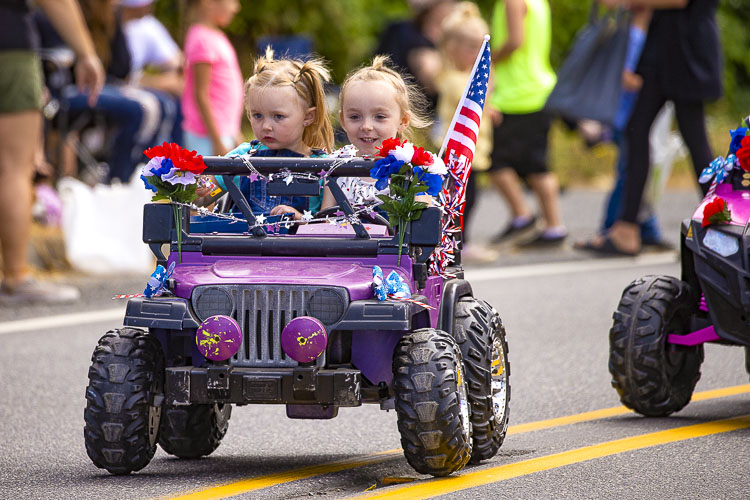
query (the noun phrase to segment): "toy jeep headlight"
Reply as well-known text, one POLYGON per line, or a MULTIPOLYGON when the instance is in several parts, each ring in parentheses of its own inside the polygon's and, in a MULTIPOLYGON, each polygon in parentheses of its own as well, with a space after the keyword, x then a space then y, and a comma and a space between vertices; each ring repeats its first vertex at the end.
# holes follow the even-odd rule
POLYGON ((728 257, 735 254, 739 251, 739 238, 713 228, 708 228, 702 240, 704 246, 724 257, 728 257))
POLYGON ((219 287, 213 286, 207 287, 199 287, 195 289, 193 300, 192 299, 194 309, 201 322, 212 316, 219 315, 231 316, 234 308, 232 297, 229 291, 219 287))
POLYGON ((345 297, 343 297, 341 291, 333 288, 322 288, 313 292, 308 299, 306 306, 306 311, 308 315, 318 319, 323 323, 329 325, 337 322, 343 315, 346 308, 345 297))

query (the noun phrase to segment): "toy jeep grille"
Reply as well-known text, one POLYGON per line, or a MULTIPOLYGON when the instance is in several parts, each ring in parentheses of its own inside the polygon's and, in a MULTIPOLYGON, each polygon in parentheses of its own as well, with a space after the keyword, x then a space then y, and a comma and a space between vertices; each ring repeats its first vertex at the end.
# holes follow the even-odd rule
MULTIPOLYGON (((296 285, 237 285, 221 286, 212 285, 195 287, 191 300, 194 310, 203 318, 198 308, 210 303, 215 306, 213 299, 218 297, 217 289, 227 292, 226 298, 233 304, 222 304, 221 310, 232 311, 231 315, 239 324, 243 333, 243 344, 232 360, 233 365, 256 367, 278 367, 297 366, 297 362, 287 357, 281 347, 281 332, 288 322, 299 316, 307 315, 315 317, 327 326, 337 322, 343 314, 349 301, 348 293, 345 288, 296 285)), ((321 366, 325 363, 325 353, 317 359, 317 364, 321 366)))

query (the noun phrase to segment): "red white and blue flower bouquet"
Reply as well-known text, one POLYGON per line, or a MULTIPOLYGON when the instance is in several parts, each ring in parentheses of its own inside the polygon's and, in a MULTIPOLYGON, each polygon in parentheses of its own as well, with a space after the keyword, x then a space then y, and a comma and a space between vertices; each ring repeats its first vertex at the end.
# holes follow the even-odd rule
POLYGON ((173 209, 175 224, 177 232, 178 258, 181 262, 182 221, 181 212, 181 204, 191 203, 196 197, 197 178, 206 168, 202 156, 193 151, 189 151, 174 143, 165 142, 161 145, 145 150, 144 154, 151 160, 143 167, 141 177, 146 187, 154 192, 152 201, 166 200, 173 203, 173 209))
POLYGON ((380 158, 370 172, 371 177, 376 179, 376 189, 383 190, 389 186, 389 194, 381 194, 377 197, 383 202, 382 207, 387 213, 391 224, 398 231, 399 243, 398 264, 399 266, 407 223, 417 219, 428 203, 417 199, 418 195, 426 194, 434 197, 441 191, 444 177, 447 173, 446 167, 441 159, 432 153, 403 140, 388 138, 377 151, 380 158))

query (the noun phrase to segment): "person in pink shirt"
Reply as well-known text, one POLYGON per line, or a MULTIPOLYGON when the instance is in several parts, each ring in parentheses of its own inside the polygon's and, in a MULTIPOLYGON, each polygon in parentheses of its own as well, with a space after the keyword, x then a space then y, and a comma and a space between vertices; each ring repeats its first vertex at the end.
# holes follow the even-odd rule
POLYGON ((184 145, 189 150, 194 150, 203 155, 223 155, 242 141, 240 130, 243 108, 243 79, 234 48, 221 29, 229 24, 240 8, 239 0, 189 0, 189 13, 191 21, 185 40, 185 88, 182 96, 184 145))

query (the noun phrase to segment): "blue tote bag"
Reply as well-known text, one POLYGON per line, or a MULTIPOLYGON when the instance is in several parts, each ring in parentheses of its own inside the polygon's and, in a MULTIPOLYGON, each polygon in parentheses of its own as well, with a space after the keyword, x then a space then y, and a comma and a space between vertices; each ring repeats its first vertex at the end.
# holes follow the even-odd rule
POLYGON ((552 113, 570 120, 590 119, 611 125, 617 112, 622 91, 622 73, 625 61, 629 35, 630 13, 620 8, 600 15, 597 3, 593 2, 588 22, 577 34, 571 50, 558 72, 558 80, 547 101, 545 108, 552 113))

